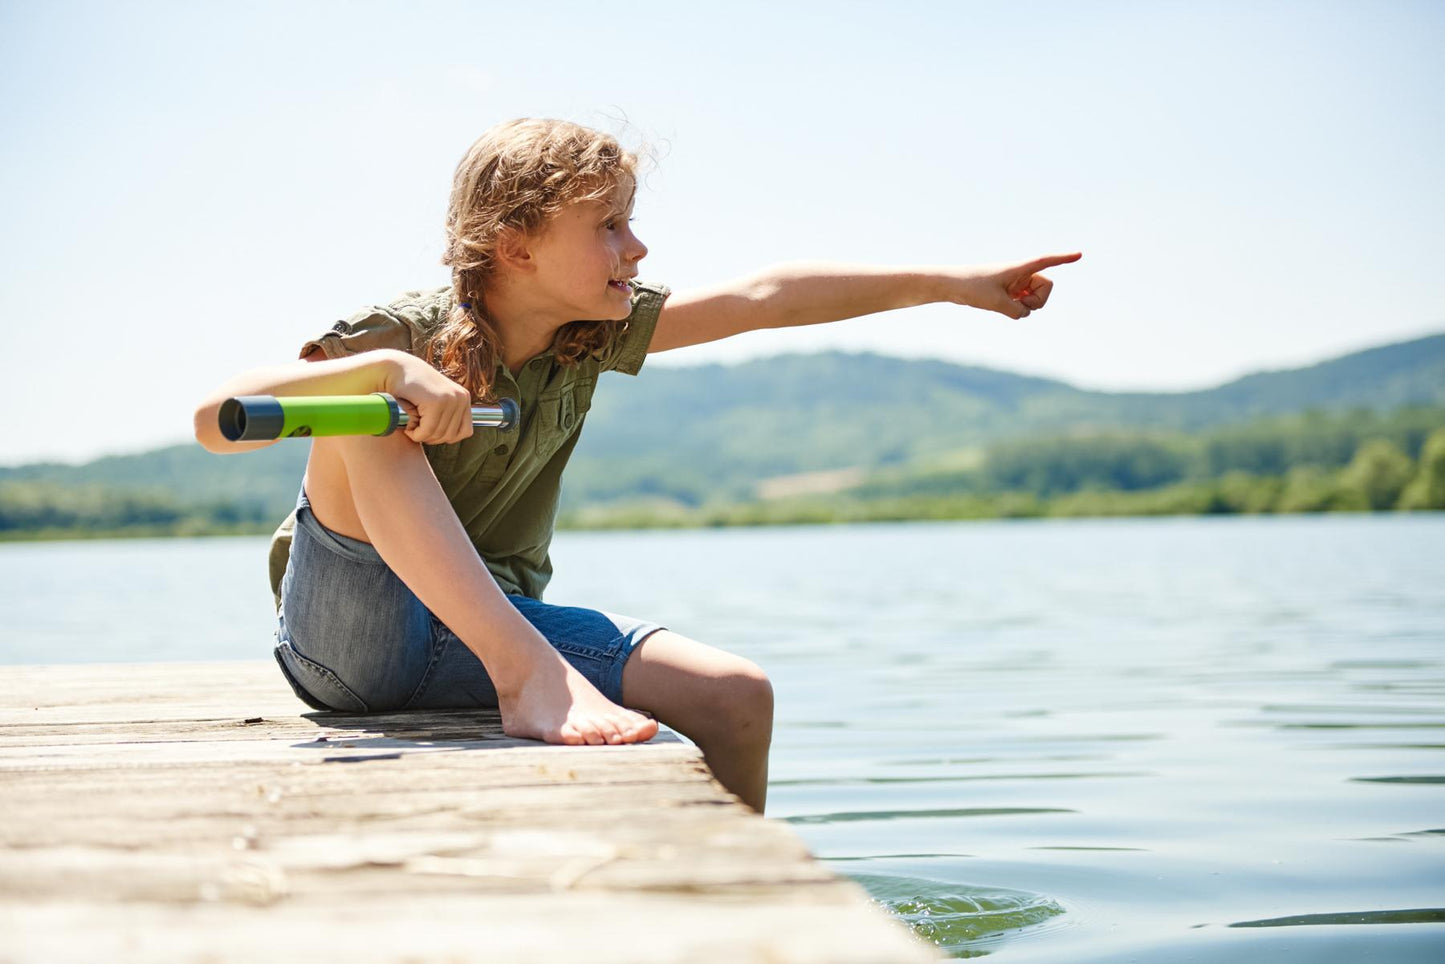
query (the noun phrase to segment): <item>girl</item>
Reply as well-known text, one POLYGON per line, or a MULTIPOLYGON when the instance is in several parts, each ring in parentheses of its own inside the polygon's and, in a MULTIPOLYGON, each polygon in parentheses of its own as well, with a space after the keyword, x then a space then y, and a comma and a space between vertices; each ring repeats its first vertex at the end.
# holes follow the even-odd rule
POLYGON ((943 300, 1022 317, 1046 304, 1052 283, 1038 271, 1082 257, 1077 253, 1004 266, 893 269, 835 265, 790 265, 737 281, 670 297, 668 288, 635 280, 647 249, 630 229, 638 160, 607 135, 563 121, 522 119, 491 128, 472 146, 456 170, 446 226, 452 285, 361 312, 301 348, 301 362, 245 372, 224 384, 195 411, 195 437, 213 453, 243 452, 269 443, 228 443, 218 430, 218 406, 229 396, 391 393, 413 416, 404 432, 384 437, 315 438, 297 506, 272 543, 272 577, 280 614, 275 657, 297 695, 313 707, 353 712, 446 707, 498 707, 508 735, 565 744, 622 744, 649 740, 662 722, 696 742, 719 781, 759 813, 764 809, 773 706, 772 684, 757 665, 640 619, 541 602, 551 570, 548 553, 563 468, 575 444, 600 372, 638 373, 646 354, 712 341, 755 329, 819 323, 943 300), (501 397, 516 398, 523 415, 518 431, 472 434, 470 405, 501 397))

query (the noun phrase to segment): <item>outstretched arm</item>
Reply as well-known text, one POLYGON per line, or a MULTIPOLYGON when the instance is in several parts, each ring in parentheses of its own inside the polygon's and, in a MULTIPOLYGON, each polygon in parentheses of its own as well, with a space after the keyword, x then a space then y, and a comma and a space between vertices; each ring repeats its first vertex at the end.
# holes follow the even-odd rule
POLYGON ((1078 252, 1020 262, 978 266, 926 266, 899 268, 823 263, 786 264, 733 282, 675 294, 663 306, 648 352, 657 352, 713 341, 752 330, 816 324, 929 303, 948 302, 999 312, 1017 320, 1046 304, 1053 283, 1039 271, 1081 259, 1078 252))

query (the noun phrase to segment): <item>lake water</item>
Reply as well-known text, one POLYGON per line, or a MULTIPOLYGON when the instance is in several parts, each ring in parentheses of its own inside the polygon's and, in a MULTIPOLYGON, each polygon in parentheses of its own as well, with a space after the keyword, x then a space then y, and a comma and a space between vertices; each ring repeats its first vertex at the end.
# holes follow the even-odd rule
MULTIPOLYGON (((861 882, 900 919, 956 956, 993 955, 1001 961, 1445 961, 1445 515, 1399 515, 892 525, 671 532, 558 534, 550 599, 654 617, 682 633, 751 657, 773 676, 778 707, 768 816, 788 821, 820 857, 861 882)), ((66 662, 268 658, 272 620, 262 539, 0 545, 6 621, 0 661, 66 662)))

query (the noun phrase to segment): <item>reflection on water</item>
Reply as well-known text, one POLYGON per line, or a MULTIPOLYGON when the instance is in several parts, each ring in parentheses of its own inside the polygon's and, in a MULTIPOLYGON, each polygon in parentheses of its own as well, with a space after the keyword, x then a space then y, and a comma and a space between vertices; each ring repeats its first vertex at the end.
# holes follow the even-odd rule
MULTIPOLYGON (((752 658, 771 674, 778 703, 768 815, 788 821, 818 855, 866 886, 899 920, 960 957, 987 953, 1007 961, 1437 961, 1445 958, 1441 897, 1445 876, 1445 552, 1445 515, 1019 522, 558 535, 549 599, 653 618, 684 634, 752 658)), ((268 657, 271 626, 262 540, 0 547, 0 579, 10 592, 5 660, 20 662, 268 657)))

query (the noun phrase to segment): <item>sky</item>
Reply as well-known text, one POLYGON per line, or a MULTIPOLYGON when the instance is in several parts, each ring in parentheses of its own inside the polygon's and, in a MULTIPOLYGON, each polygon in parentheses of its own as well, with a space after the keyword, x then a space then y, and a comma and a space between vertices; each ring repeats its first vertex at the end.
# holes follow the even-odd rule
POLYGON ((450 280, 439 260, 450 175, 468 145, 492 124, 518 116, 562 117, 607 130, 657 157, 637 196, 635 230, 650 248, 641 276, 679 290, 738 278, 780 262, 818 260, 890 265, 999 263, 1078 249, 1082 261, 1053 269, 1050 305, 1021 321, 954 305, 931 305, 820 326, 760 332, 651 357, 648 365, 689 365, 833 349, 936 358, 1062 379, 1087 389, 1180 391, 1445 330, 1445 57, 1445 4, 1434 2, 956 2, 500 3, 484 2, 94 3, 0 0, 0 320, 12 403, 0 441, 0 464, 80 460, 187 440, 195 404, 237 371, 292 359, 301 344, 359 308, 450 280))

